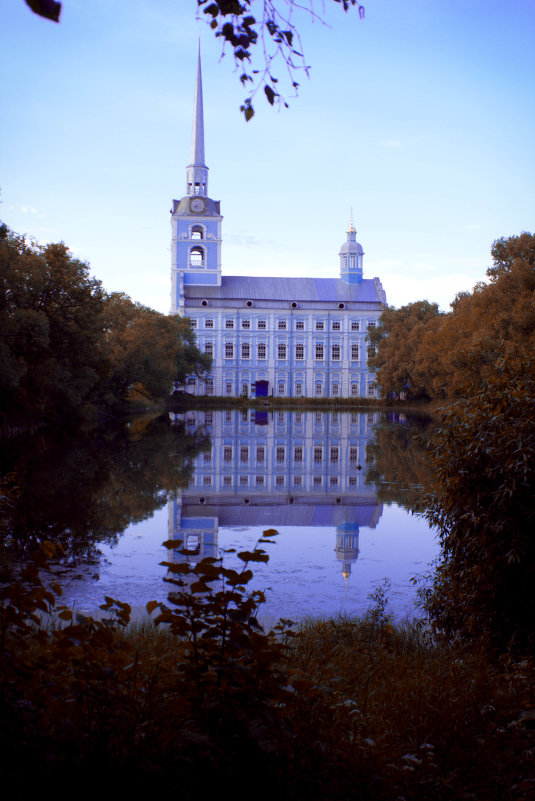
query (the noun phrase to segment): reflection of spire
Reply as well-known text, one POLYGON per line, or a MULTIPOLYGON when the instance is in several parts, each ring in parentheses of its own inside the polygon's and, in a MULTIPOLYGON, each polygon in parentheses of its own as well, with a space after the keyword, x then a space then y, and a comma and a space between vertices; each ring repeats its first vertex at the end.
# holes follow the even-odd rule
POLYGON ((335 548, 336 558, 342 562, 342 574, 347 585, 348 580, 351 573, 351 564, 357 560, 359 553, 359 525, 355 522, 346 521, 339 524, 336 529, 336 544, 335 548))

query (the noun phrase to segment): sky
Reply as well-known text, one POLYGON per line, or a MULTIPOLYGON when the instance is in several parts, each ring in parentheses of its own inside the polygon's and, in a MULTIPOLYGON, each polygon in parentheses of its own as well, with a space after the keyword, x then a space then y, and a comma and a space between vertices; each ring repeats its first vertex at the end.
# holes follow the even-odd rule
POLYGON ((135 300, 167 313, 170 307, 170 211, 172 199, 183 197, 189 159, 198 38, 202 51, 208 195, 221 202, 223 216, 223 275, 339 277, 339 248, 345 240, 351 213, 364 251, 364 276, 381 278, 389 304, 397 307, 423 298, 438 303, 446 311, 456 294, 485 279, 493 240, 535 229, 535 0, 364 0, 365 19, 329 0, 314 5, 325 23, 302 12, 295 15, 310 76, 301 75, 298 97, 284 84, 284 64, 275 69, 290 108, 276 111, 259 95, 254 119, 246 124, 238 108, 245 98, 230 52, 221 58, 221 43, 197 14, 195 0, 64 0, 60 25, 37 17, 22 0, 3 0, 0 16, 0 74, 2 82, 2 110, 0 118, 0 216, 15 232, 32 236, 40 243, 64 241, 109 291, 124 291, 135 300))

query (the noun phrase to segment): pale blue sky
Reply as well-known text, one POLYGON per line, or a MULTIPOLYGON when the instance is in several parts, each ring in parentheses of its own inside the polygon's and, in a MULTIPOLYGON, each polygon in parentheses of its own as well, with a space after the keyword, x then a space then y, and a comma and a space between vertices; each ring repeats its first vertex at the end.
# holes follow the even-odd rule
POLYGON ((535 229, 535 0, 367 0, 365 21, 326 0, 327 27, 301 16, 302 43, 311 71, 287 110, 277 113, 259 97, 255 119, 246 125, 238 109, 244 95, 229 55, 220 62, 220 48, 204 22, 196 22, 195 0, 64 0, 60 25, 36 17, 21 0, 4 0, 1 13, 0 62, 3 101, 0 125, 0 215, 16 232, 32 234, 40 241, 65 241, 110 291, 121 290, 165 313, 170 309, 170 200, 183 196, 189 152, 198 35, 202 42, 207 164, 210 168, 209 195, 222 201, 224 274, 338 276, 338 250, 345 237, 351 207, 365 255, 365 277, 380 276, 390 303, 397 306, 426 297, 446 309, 456 293, 484 279, 493 239, 535 229))

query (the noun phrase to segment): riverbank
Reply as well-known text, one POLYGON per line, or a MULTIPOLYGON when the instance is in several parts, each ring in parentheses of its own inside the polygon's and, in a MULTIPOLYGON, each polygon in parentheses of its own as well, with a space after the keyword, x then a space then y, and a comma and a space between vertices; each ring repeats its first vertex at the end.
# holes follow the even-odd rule
MULTIPOLYGON (((170 413, 182 413, 193 410, 209 411, 224 410, 253 410, 261 412, 280 411, 297 411, 382 412, 396 414, 412 413, 425 415, 432 418, 437 416, 438 407, 430 402, 402 401, 375 399, 290 398, 272 397, 264 399, 188 395, 188 393, 180 393, 165 399, 155 400, 149 399, 139 394, 111 410, 97 412, 93 409, 77 418, 70 418, 67 423, 71 428, 102 425, 108 423, 113 424, 122 420, 149 419, 170 413)), ((20 417, 12 420, 0 419, 0 441, 13 439, 41 431, 58 428, 58 423, 37 422, 31 418, 20 417)))
POLYGON ((430 414, 436 413, 437 405, 426 401, 405 401, 389 399, 356 398, 290 398, 275 396, 264 398, 229 397, 211 396, 198 396, 183 392, 170 396, 166 403, 166 408, 170 411, 183 411, 193 409, 208 410, 223 409, 289 410, 307 411, 375 411, 410 412, 419 411, 430 414))

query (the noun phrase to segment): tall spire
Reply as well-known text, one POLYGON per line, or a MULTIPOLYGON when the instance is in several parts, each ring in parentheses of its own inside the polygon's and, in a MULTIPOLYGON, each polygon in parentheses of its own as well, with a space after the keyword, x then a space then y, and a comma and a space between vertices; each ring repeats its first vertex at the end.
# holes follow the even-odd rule
POLYGON ((196 84, 195 90, 194 111, 191 148, 191 164, 197 166, 204 166, 204 133, 203 110, 203 101, 202 82, 201 63, 200 42, 199 40, 198 60, 196 84))
POLYGON ((201 64, 200 41, 199 42, 198 61, 194 105, 190 163, 187 168, 187 195, 195 195, 207 196, 208 169, 205 164, 204 141, 203 98, 201 64))

